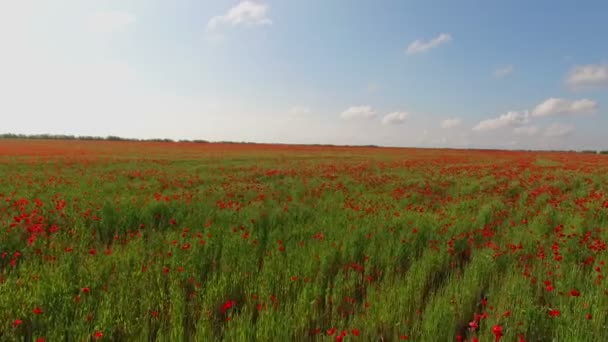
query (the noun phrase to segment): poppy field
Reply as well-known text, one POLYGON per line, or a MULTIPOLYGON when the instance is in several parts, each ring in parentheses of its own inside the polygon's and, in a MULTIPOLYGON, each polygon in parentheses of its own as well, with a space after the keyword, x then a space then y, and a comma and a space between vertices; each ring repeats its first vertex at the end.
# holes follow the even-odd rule
POLYGON ((603 274, 607 271, 608 211, 608 156, 576 153, 452 150, 235 144, 1 140, 0 145, 0 341, 564 341, 605 341, 608 337, 608 284, 603 274))

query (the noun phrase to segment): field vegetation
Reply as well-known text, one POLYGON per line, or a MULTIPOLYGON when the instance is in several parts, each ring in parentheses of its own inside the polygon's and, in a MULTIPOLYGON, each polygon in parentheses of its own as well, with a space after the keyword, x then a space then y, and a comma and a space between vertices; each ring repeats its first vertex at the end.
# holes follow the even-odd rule
POLYGON ((608 157, 597 154, 266 145, 109 141, 0 139, 0 340, 5 341, 331 341, 607 341, 608 295, 605 278, 608 234, 608 157))

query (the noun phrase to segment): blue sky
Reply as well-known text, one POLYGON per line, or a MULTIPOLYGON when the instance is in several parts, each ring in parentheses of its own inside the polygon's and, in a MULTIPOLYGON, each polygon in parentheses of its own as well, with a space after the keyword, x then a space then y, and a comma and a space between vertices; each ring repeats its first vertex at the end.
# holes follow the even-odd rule
POLYGON ((371 144, 395 146, 572 149, 595 148, 608 149, 606 106, 608 99, 607 1, 417 1, 309 0, 305 1, 173 0, 61 0, 51 1, 19 0, 0 3, 0 40, 4 45, 0 59, 0 114, 4 132, 172 138, 296 143, 371 144))

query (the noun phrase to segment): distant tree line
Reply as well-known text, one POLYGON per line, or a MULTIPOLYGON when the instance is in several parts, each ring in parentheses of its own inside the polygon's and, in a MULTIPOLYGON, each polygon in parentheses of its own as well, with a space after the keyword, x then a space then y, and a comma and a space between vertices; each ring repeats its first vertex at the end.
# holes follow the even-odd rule
MULTIPOLYGON (((112 135, 104 137, 98 136, 80 136, 56 134, 25 134, 5 133, 0 135, 0 139, 19 139, 42 140, 72 140, 95 141, 120 141, 143 142, 158 142, 173 143, 177 142, 182 143, 205 143, 228 144, 264 144, 260 143, 243 141, 216 141, 212 142, 207 140, 199 139, 184 139, 176 140, 164 138, 141 139, 131 138, 126 138, 112 135)), ((306 146, 329 147, 380 147, 376 145, 344 145, 322 144, 303 144, 306 146)), ((289 144, 275 144, 278 145, 291 145, 289 144)))
POLYGON ((195 140, 180 140, 176 141, 172 139, 162 138, 143 139, 129 138, 125 138, 111 135, 106 137, 96 136, 80 136, 56 134, 23 134, 5 133, 0 135, 0 139, 19 139, 42 140, 73 140, 96 141, 123 141, 146 142, 182 142, 205 143, 209 143, 208 141, 199 139, 195 140))

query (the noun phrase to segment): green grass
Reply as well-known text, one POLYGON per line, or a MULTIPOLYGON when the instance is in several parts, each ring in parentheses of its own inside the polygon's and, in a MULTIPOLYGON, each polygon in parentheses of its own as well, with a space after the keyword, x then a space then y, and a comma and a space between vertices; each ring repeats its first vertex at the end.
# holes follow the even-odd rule
POLYGON ((493 340, 492 326, 501 325, 505 341, 515 341, 521 334, 529 341, 606 341, 608 295, 603 277, 607 237, 608 163, 596 156, 577 155, 575 161, 554 153, 538 156, 532 153, 495 154, 488 152, 405 151, 385 153, 378 149, 373 154, 354 151, 302 152, 267 154, 238 153, 219 157, 192 156, 173 159, 165 155, 83 159, 4 158, 0 160, 0 272, 0 341, 29 341, 42 336, 48 341, 84 341, 101 332, 105 341, 303 341, 330 340, 346 331, 345 340, 390 341, 407 338, 417 341, 453 341, 459 333, 466 339, 493 340), (466 329, 477 313, 483 316, 476 332, 466 329), (558 317, 548 315, 550 308, 561 311, 558 317), (231 300, 235 304, 223 311, 222 306, 231 300), (581 293, 579 297, 569 295, 574 288, 581 293), (555 288, 548 292, 545 280, 555 288))

